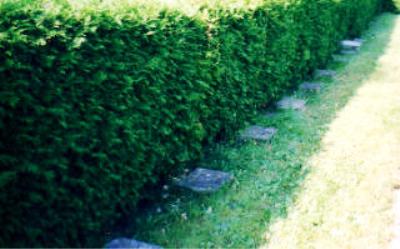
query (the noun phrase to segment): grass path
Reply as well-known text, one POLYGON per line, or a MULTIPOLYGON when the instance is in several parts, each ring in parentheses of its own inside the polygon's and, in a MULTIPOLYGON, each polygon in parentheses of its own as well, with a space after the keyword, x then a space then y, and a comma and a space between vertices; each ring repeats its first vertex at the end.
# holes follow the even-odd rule
MULTIPOLYGON (((310 162, 311 172, 307 177, 303 189, 299 194, 294 206, 290 209, 288 217, 277 222, 266 235, 270 241, 268 248, 328 248, 377 249, 387 248, 392 235, 394 185, 400 183, 399 175, 400 171, 400 17, 386 16, 380 22, 384 23, 391 20, 395 21, 395 27, 391 34, 390 41, 383 55, 379 58, 377 67, 358 90, 355 95, 329 126, 329 130, 323 139, 321 151, 311 158, 310 162)), ((379 44, 379 40, 387 30, 383 29, 377 33, 376 41, 367 44, 368 48, 344 71, 340 81, 351 80, 352 74, 361 73, 359 64, 373 52, 368 50, 379 44)), ((332 95, 337 94, 333 90, 332 95)))
POLYGON ((134 238, 158 244, 164 247, 209 248, 213 247, 232 248, 251 248, 260 247, 289 249, 294 248, 386 248, 392 235, 393 211, 393 186, 400 162, 400 16, 385 14, 377 19, 363 37, 366 41, 358 55, 349 56, 349 64, 332 63, 329 67, 336 70, 339 75, 337 79, 324 81, 322 91, 316 95, 298 91, 293 94, 307 100, 307 111, 281 111, 272 116, 260 115, 248 123, 276 127, 280 130, 270 144, 251 142, 244 144, 229 143, 224 145, 216 145, 198 166, 225 170, 235 175, 235 182, 220 191, 210 195, 199 195, 171 187, 166 187, 165 199, 151 212, 136 218, 134 238))

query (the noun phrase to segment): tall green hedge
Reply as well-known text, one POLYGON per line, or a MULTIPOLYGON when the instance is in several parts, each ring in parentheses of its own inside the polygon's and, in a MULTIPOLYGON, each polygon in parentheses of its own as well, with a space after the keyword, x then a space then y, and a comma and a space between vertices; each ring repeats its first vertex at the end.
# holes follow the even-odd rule
POLYGON ((38 246, 65 247, 101 246, 104 242, 104 235, 120 219, 134 211, 137 201, 146 194, 145 186, 163 177, 176 174, 184 163, 199 158, 204 145, 222 136, 231 136, 255 110, 275 100, 318 67, 326 64, 341 38, 358 36, 381 7, 381 0, 272 0, 250 7, 246 5, 234 8, 230 5, 201 6, 196 14, 190 15, 183 11, 170 9, 154 10, 132 5, 117 11, 92 5, 78 9, 64 1, 16 1, 4 0, 0 5, 0 221, 1 226, 0 247, 34 247, 38 246))

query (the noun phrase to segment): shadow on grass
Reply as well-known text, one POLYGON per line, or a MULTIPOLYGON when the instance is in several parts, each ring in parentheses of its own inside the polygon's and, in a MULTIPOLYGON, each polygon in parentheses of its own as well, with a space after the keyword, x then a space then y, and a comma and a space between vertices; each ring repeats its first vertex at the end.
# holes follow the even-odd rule
POLYGON ((306 165, 308 160, 319 151, 322 138, 338 111, 342 109, 377 66, 378 58, 384 53, 394 26, 395 16, 386 14, 376 20, 369 31, 363 35, 366 42, 359 55, 352 56, 348 65, 332 64, 328 67, 337 69, 339 73, 337 79, 325 82, 321 94, 305 94, 298 91, 295 95, 306 98, 309 105, 305 112, 283 111, 271 116, 260 115, 252 120, 252 124, 277 127, 280 131, 270 144, 251 142, 239 145, 233 143, 216 145, 209 149, 206 157, 198 165, 209 168, 227 170, 235 175, 234 182, 217 193, 206 195, 199 195, 170 186, 164 187, 162 200, 147 211, 135 217, 134 225, 125 231, 130 237, 158 244, 164 247, 256 247, 265 242, 264 237, 265 232, 277 219, 287 217, 287 211, 293 202, 295 194, 299 191, 308 172, 306 165))

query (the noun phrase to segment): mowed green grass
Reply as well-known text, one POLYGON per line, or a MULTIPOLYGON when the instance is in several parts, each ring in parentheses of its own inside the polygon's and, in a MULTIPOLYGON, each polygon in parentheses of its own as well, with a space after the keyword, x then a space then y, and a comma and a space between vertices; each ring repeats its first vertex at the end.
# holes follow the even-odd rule
POLYGON ((307 108, 304 112, 288 111, 277 111, 272 117, 261 113, 248 123, 275 127, 280 130, 270 144, 251 142, 241 144, 234 141, 213 146, 204 160, 195 165, 232 172, 236 178, 233 183, 214 194, 200 195, 165 185, 165 199, 150 212, 136 219, 134 238, 157 244, 167 248, 174 247, 242 247, 301 248, 375 248, 371 247, 356 247, 366 244, 383 245, 390 237, 391 210, 391 187, 396 166, 400 166, 399 158, 400 138, 399 60, 400 36, 400 17, 385 13, 377 19, 363 37, 366 41, 358 55, 349 56, 349 63, 333 63, 327 67, 338 70, 338 77, 333 80, 324 80, 322 92, 318 93, 306 93, 298 91, 290 94, 307 99, 307 108), (361 236, 369 239, 364 241, 361 236))

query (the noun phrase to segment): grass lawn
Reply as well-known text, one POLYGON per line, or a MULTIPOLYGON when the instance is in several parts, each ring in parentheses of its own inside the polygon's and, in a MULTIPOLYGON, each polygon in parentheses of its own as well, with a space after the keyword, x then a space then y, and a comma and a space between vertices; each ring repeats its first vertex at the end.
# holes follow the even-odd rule
POLYGON ((322 91, 312 94, 299 91, 292 94, 307 100, 307 109, 303 111, 280 111, 271 117, 261 114, 248 123, 276 127, 279 131, 271 143, 250 142, 243 144, 233 142, 217 145, 211 149, 199 166, 229 171, 235 175, 234 182, 217 193, 206 195, 200 195, 166 186, 165 200, 151 212, 136 219, 135 238, 167 247, 236 247, 303 248, 384 248, 391 236, 393 185, 400 166, 400 16, 385 14, 378 18, 364 35, 365 42, 359 54, 349 57, 349 63, 333 63, 328 67, 338 71, 337 79, 324 81, 322 91))

